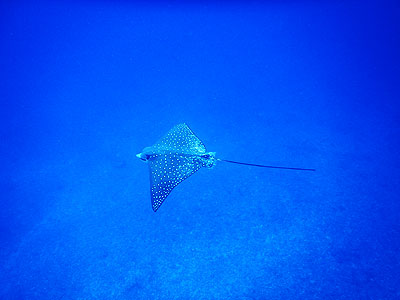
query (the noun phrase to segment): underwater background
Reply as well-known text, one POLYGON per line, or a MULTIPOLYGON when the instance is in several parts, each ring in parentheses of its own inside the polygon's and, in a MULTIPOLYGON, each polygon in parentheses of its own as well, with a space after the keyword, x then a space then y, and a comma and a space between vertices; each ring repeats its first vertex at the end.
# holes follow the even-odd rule
POLYGON ((132 2, 128 1, 2 1, 0 9, 0 299, 356 299, 400 299, 400 158, 400 11, 398 1, 288 1, 157 1, 132 2), (207 147, 221 158, 252 163, 318 169, 314 172, 257 168, 220 162, 212 169, 203 168, 175 188, 156 213, 151 209, 148 166, 134 156, 145 147, 152 145, 172 127, 185 121, 207 147))

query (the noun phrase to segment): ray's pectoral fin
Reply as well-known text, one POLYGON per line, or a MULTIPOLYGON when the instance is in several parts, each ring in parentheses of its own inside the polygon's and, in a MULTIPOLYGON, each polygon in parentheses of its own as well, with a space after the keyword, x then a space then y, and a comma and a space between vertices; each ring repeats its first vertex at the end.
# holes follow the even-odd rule
POLYGON ((180 183, 189 177, 204 166, 202 160, 189 156, 182 156, 174 154, 165 154, 161 155, 157 155, 148 160, 150 175, 150 188, 152 208, 155 212, 175 187, 180 183))

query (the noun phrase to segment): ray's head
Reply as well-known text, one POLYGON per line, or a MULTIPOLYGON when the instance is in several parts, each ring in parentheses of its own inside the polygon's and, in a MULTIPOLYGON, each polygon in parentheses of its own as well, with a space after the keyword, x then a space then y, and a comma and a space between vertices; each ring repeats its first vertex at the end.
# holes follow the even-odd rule
POLYGON ((147 154, 143 153, 138 153, 140 154, 136 154, 136 158, 137 157, 142 160, 145 161, 146 161, 150 158, 149 157, 147 154))
POLYGON ((153 153, 152 149, 150 148, 152 147, 148 147, 144 148, 142 152, 138 154, 136 154, 136 158, 137 157, 142 160, 144 161, 148 161, 153 153))

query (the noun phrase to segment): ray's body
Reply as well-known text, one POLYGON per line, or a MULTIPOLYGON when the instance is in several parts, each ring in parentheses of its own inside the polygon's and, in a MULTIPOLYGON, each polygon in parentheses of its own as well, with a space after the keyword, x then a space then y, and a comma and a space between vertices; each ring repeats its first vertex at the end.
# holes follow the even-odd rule
POLYGON ((232 161, 228 160, 218 159, 215 152, 207 152, 205 146, 201 141, 184 122, 175 126, 160 140, 153 146, 144 148, 142 152, 136 155, 140 159, 147 162, 149 166, 150 178, 150 186, 152 209, 156 211, 171 192, 177 185, 203 167, 211 168, 214 167, 217 161, 223 161, 237 164, 260 167, 299 170, 314 171, 314 169, 308 169, 284 167, 260 165, 232 161))

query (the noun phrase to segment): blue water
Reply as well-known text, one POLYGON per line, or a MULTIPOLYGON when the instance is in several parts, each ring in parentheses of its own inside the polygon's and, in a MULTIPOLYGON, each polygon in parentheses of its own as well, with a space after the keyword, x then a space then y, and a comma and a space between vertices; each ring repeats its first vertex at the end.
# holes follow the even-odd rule
POLYGON ((400 299, 400 199, 399 195, 400 91, 400 10, 395 1, 273 1, 269 2, 225 1, 215 4, 210 1, 180 2, 78 1, 36 2, 10 1, 0 5, 0 299, 7 299, 357 299, 400 299), (264 169, 220 162, 214 169, 202 169, 177 187, 155 214, 151 208, 147 165, 135 157, 144 147, 152 145, 172 127, 185 121, 209 149, 222 158, 250 163, 315 168, 316 172, 264 169))

